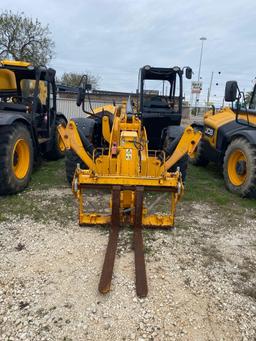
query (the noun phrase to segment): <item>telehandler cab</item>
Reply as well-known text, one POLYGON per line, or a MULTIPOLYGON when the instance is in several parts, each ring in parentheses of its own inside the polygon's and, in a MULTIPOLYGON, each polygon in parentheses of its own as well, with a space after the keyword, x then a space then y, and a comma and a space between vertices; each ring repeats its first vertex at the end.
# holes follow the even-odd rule
POLYGON ((203 124, 196 123, 192 125, 195 129, 202 132, 202 138, 195 151, 190 157, 191 163, 198 166, 206 166, 210 161, 215 162, 222 171, 227 189, 243 197, 256 197, 256 84, 254 87, 248 109, 245 103, 244 93, 240 91, 236 81, 227 81, 225 91, 225 101, 231 103, 231 107, 226 107, 216 112, 215 108, 205 113, 203 124), (242 97, 243 103, 240 102, 242 97))
MULTIPOLYGON (((183 130, 179 125, 181 118, 182 90, 182 80, 183 70, 179 68, 158 68, 146 66, 140 70, 140 95, 138 104, 139 110, 135 112, 130 99, 121 106, 108 105, 93 110, 89 117, 72 119, 68 122, 67 127, 59 126, 59 132, 67 149, 66 167, 68 180, 72 182, 72 189, 79 202, 79 224, 84 225, 97 225, 106 224, 111 225, 108 244, 99 287, 100 293, 107 293, 110 289, 111 281, 118 239, 118 235, 121 224, 131 224, 134 228, 134 240, 136 285, 137 295, 143 297, 148 294, 143 247, 142 227, 154 227, 169 228, 174 226, 174 220, 176 205, 183 193, 183 177, 179 163, 187 154, 191 154, 202 136, 200 132, 195 132, 191 126, 183 130), (168 81, 172 90, 167 96, 146 95, 143 91, 144 80, 150 78, 168 81), (89 206, 90 194, 91 189, 98 193, 102 190, 108 191, 110 195, 108 205, 109 211, 96 209, 95 202, 89 206), (153 211, 159 199, 168 204, 168 211, 164 213, 153 211), (147 192, 162 192, 165 196, 154 197, 154 201, 147 205, 147 192), (175 83, 179 78, 179 88, 175 83), (178 92, 175 97, 175 84, 178 92)), ((84 102, 88 86, 86 81, 79 91, 77 103, 79 105, 84 102)), ((191 78, 192 69, 187 68, 186 75, 191 78)), ((101 206, 105 200, 103 194, 99 199, 101 206)))
POLYGON ((21 191, 28 185, 34 164, 43 156, 48 159, 57 159, 65 156, 65 147, 60 138, 56 127, 60 124, 66 125, 67 120, 63 114, 57 113, 56 102, 55 69, 43 67, 33 67, 29 62, 4 60, 0 62, 0 195, 12 194, 21 191))

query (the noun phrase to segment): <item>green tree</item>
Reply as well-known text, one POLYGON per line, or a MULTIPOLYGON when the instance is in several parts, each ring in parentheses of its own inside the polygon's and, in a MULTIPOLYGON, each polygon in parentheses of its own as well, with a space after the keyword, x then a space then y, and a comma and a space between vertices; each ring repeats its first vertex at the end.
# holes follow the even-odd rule
POLYGON ((11 11, 3 11, 0 15, 0 59, 6 59, 22 60, 30 62, 35 65, 45 65, 53 58, 55 44, 51 38, 51 34, 48 25, 44 26, 36 19, 26 17, 24 13, 14 13, 11 11))
MULTIPOLYGON (((75 87, 79 86, 81 78, 82 77, 84 73, 83 73, 67 72, 69 73, 64 73, 57 81, 65 85, 75 87)), ((100 78, 99 76, 95 76, 89 73, 90 74, 86 73, 88 77, 88 83, 91 84, 93 89, 94 89, 98 88, 100 80, 100 78)))

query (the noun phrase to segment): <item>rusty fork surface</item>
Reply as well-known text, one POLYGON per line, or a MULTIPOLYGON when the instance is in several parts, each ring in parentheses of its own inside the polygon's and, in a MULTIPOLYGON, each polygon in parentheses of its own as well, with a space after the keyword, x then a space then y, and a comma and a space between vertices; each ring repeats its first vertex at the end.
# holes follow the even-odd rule
MULTIPOLYGON (((143 206, 144 186, 137 186, 135 193, 135 212, 134 223, 133 244, 135 256, 135 260, 136 292, 139 297, 146 297, 148 292, 146 273, 142 232, 142 214, 143 206)), ((120 198, 121 186, 114 186, 112 192, 112 209, 111 226, 108 243, 105 256, 99 287, 100 293, 104 294, 110 291, 116 252, 120 227, 120 198)))
POLYGON ((137 187, 135 194, 135 214, 134 231, 133 238, 135 258, 135 266, 136 284, 136 288, 137 296, 142 297, 146 297, 148 292, 145 261, 144 254, 144 249, 142 233, 142 213, 143 205, 144 187, 137 187))
POLYGON ((112 192, 112 210, 111 225, 108 243, 105 256, 101 277, 99 285, 99 291, 104 294, 110 291, 112 277, 117 247, 118 238, 120 227, 120 196, 121 186, 114 186, 112 192))

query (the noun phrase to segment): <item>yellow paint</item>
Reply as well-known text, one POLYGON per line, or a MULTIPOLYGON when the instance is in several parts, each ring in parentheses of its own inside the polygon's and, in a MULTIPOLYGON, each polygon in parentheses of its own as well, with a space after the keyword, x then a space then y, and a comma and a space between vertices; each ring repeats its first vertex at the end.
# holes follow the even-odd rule
MULTIPOLYGON (((128 120, 125 109, 125 103, 120 107, 116 107, 112 106, 108 107, 108 111, 113 113, 113 123, 111 132, 109 125, 109 118, 105 115, 103 118, 102 134, 105 140, 109 142, 109 147, 108 154, 101 152, 101 155, 95 160, 87 153, 82 144, 75 124, 71 119, 65 129, 62 125, 58 127, 59 133, 64 144, 67 149, 72 149, 83 161, 90 168, 87 170, 83 170, 77 167, 73 182, 73 191, 79 202, 79 218, 80 224, 108 224, 111 220, 110 216, 103 215, 96 212, 90 213, 83 212, 83 200, 86 200, 86 195, 81 195, 88 187, 97 189, 103 186, 108 186, 109 190, 115 185, 119 185, 123 188, 121 192, 120 203, 120 221, 132 224, 134 220, 135 191, 137 186, 143 186, 145 190, 150 189, 168 191, 170 198, 170 209, 169 214, 165 215, 157 214, 147 214, 147 208, 143 207, 142 225, 153 226, 169 227, 173 226, 176 206, 183 193, 183 185, 179 170, 169 174, 168 169, 187 153, 192 154, 201 137, 201 133, 194 131, 192 127, 187 127, 176 149, 171 157, 166 160, 163 151, 163 162, 159 160, 157 152, 148 150, 147 135, 140 119, 135 114, 128 120)), ((103 112, 103 107, 94 109, 95 114, 103 112)))
POLYGON ((241 150, 237 149, 238 150, 234 150, 229 157, 228 162, 227 168, 228 172, 228 176, 231 183, 235 186, 240 186, 245 182, 247 175, 246 170, 245 170, 244 174, 239 174, 237 171, 237 166, 238 162, 242 162, 241 161, 246 163, 247 160, 245 155, 241 150))
POLYGON ((22 67, 27 68, 27 67, 32 65, 31 63, 23 61, 6 60, 5 60, 2 60, 0 63, 3 65, 9 66, 22 67))
POLYGON ((30 165, 30 152, 28 142, 23 139, 18 139, 15 144, 13 148, 12 159, 12 166, 13 172, 16 178, 21 180, 25 178, 28 172, 30 165))
POLYGON ((105 140, 109 143, 110 141, 111 132, 110 127, 109 118, 108 116, 104 116, 102 120, 102 133, 105 140))
MULTIPOLYGON (((230 123, 236 120, 236 115, 234 111, 230 108, 229 107, 225 107, 213 115, 213 114, 212 110, 205 113, 204 118, 204 125, 208 127, 210 127, 214 129, 214 134, 212 137, 205 135, 204 136, 204 140, 208 141, 213 148, 217 147, 216 146, 217 140, 217 136, 219 128, 226 124, 230 123)), ((245 113, 238 113, 238 119, 247 122, 247 114, 245 113)), ((249 120, 249 122, 256 125, 256 116, 248 114, 249 120)))
POLYGON ((58 131, 57 132, 57 140, 58 146, 61 152, 64 152, 66 148, 65 149, 65 145, 58 131))
POLYGON ((5 69, 0 69, 0 92, 2 91, 6 91, 10 90, 13 91, 17 89, 17 87, 15 75, 11 70, 5 69))
POLYGON ((94 162, 84 148, 78 132, 77 129, 76 125, 74 121, 70 120, 68 123, 66 129, 64 126, 60 125, 58 127, 58 131, 61 137, 62 141, 67 149, 72 149, 84 162, 92 171, 94 171, 96 166, 94 162))
POLYGON ((161 171, 164 172, 168 171, 171 167, 187 153, 188 153, 188 155, 194 154, 193 153, 201 138, 201 132, 197 131, 196 133, 192 127, 188 126, 185 130, 174 152, 169 158, 163 165, 161 168, 161 171))

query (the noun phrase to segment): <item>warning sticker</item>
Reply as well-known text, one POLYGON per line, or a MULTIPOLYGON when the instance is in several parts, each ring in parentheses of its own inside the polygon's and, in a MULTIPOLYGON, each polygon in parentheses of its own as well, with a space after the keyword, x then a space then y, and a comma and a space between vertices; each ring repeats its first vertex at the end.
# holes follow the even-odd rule
POLYGON ((126 160, 132 160, 132 149, 126 149, 126 160))

